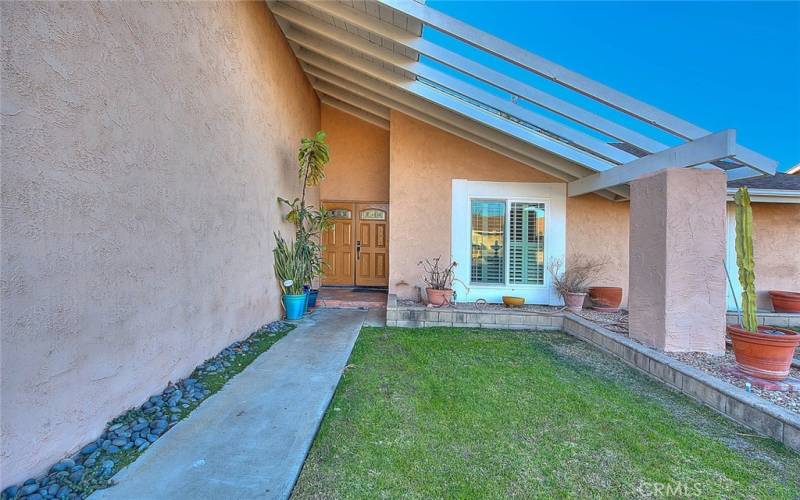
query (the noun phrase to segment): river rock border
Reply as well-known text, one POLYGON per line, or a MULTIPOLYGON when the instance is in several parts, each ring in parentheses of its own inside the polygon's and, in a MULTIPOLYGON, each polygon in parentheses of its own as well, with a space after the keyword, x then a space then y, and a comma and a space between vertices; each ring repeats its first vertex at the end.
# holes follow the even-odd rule
MULTIPOLYGON (((86 498, 93 491, 113 485, 109 480, 114 473, 132 461, 192 410, 220 387, 209 387, 202 381, 208 376, 224 375, 233 364, 251 351, 255 343, 263 341, 265 336, 272 337, 287 333, 294 327, 282 321, 276 321, 262 327, 244 340, 235 342, 196 368, 190 377, 168 385, 161 393, 152 396, 139 407, 131 409, 109 422, 101 436, 88 444, 75 454, 52 465, 46 474, 29 479, 20 485, 7 486, 0 494, 1 500, 45 500, 50 499, 73 500, 86 498)), ((225 381, 234 376, 237 371, 228 376, 225 381)))
POLYGON ((786 410, 766 400, 659 352, 571 313, 564 315, 563 330, 567 333, 594 345, 603 350, 614 355, 635 368, 715 410, 728 418, 765 436, 771 437, 793 450, 800 452, 800 416, 786 410))

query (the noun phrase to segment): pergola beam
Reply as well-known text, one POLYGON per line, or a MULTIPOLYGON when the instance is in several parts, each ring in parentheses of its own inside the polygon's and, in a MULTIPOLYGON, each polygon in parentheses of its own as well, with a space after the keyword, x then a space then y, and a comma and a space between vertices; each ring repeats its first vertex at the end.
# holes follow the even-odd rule
POLYGON ((448 89, 454 92, 530 124, 561 139, 579 149, 610 162, 607 168, 635 159, 633 155, 610 145, 606 142, 484 90, 474 86, 459 78, 449 75, 430 66, 376 45, 360 36, 349 33, 299 10, 283 4, 274 4, 273 11, 276 15, 307 31, 346 48, 352 49, 377 59, 448 89))
POLYGON ((365 74, 422 98, 442 107, 548 151, 554 154, 595 171, 606 170, 614 165, 602 159, 539 133, 529 128, 473 105, 462 99, 455 97, 416 80, 408 80, 395 73, 379 67, 363 58, 355 55, 342 48, 336 47, 323 40, 290 27, 286 33, 288 39, 335 62, 357 70, 365 74))
POLYGON ((656 152, 669 147, 653 139, 552 95, 447 49, 424 38, 412 35, 406 31, 364 14, 357 10, 338 2, 303 2, 314 9, 404 46, 463 73, 576 122, 608 136, 635 146, 649 152, 656 152))
POLYGON ((568 196, 576 196, 616 186, 630 182, 640 177, 666 168, 677 167, 690 167, 713 161, 731 157, 736 152, 736 135, 734 129, 727 129, 674 147, 666 150, 643 157, 626 164, 573 181, 568 184, 568 196))
POLYGON ((305 71, 316 78, 333 84, 380 104, 413 116, 413 112, 423 113, 437 120, 437 123, 448 123, 477 136, 482 136, 528 157, 529 161, 536 162, 537 168, 564 180, 571 181, 589 174, 591 170, 563 159, 540 149, 496 131, 476 121, 467 119, 453 112, 440 108, 427 105, 425 100, 377 81, 355 70, 347 68, 313 52, 302 49, 297 53, 305 71))
MULTIPOLYGON (((406 0, 377 0, 382 4, 418 20, 429 26, 445 33, 473 46, 607 105, 686 140, 695 140, 707 136, 710 132, 693 124, 570 70, 564 67, 469 25, 418 2, 406 0)), ((737 145, 735 153, 736 158, 763 173, 775 174, 777 162, 745 147, 737 145)))
MULTIPOLYGON (((342 95, 352 94, 360 96, 378 105, 393 109, 457 136, 560 179, 570 181, 587 173, 589 169, 568 163, 567 161, 473 121, 464 118, 454 113, 434 107, 424 106, 425 102, 421 99, 401 91, 393 89, 358 73, 344 69, 339 65, 326 60, 320 56, 306 51, 297 53, 305 72, 313 77, 312 84, 318 92, 342 95), (575 175, 565 174, 564 169, 575 170, 575 175)), ((624 186, 610 190, 605 190, 595 193, 611 200, 627 199, 629 192, 624 186)))

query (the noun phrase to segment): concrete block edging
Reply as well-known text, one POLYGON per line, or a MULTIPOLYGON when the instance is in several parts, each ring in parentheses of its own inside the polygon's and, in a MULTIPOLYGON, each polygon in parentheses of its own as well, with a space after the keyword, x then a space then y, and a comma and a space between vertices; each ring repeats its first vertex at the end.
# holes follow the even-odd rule
POLYGON ((459 327, 507 329, 554 330, 563 330, 563 314, 545 315, 533 312, 510 309, 506 310, 491 309, 483 310, 455 307, 436 308, 419 305, 412 305, 408 306, 398 305, 396 295, 390 294, 387 300, 386 313, 386 326, 415 328, 420 327, 459 327))
POLYGON ((616 356, 640 371, 703 404, 710 407, 730 419, 764 436, 770 437, 782 443, 790 449, 800 452, 800 416, 788 411, 766 400, 675 359, 571 313, 565 313, 563 331, 616 356))

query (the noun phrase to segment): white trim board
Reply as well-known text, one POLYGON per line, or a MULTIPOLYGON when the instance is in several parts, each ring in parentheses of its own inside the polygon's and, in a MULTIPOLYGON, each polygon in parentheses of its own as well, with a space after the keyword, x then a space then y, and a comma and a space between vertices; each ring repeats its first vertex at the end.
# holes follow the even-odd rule
MULTIPOLYGON (((794 190, 777 190, 750 188, 748 190, 752 202, 771 203, 800 204, 800 191, 794 190)), ((738 189, 736 188, 728 188, 727 193, 727 201, 734 201, 734 196, 738 189)))
POLYGON ((528 304, 562 305, 561 298, 552 286, 550 275, 545 268, 545 285, 474 285, 470 283, 471 253, 471 220, 470 203, 472 199, 495 199, 499 200, 541 202, 545 203, 546 216, 545 223, 545 264, 555 257, 565 261, 566 245, 566 183, 535 183, 511 182, 470 181, 462 179, 452 179, 451 251, 453 259, 459 264, 456 268, 455 275, 460 282, 454 285, 458 295, 458 301, 469 302, 484 298, 489 303, 501 303, 503 294, 524 297, 528 304))

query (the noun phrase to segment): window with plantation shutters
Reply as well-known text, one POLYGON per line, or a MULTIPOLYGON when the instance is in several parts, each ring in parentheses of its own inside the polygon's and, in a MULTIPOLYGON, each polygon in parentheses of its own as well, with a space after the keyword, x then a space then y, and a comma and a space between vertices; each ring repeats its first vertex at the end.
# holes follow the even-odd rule
POLYGON ((492 284, 505 283, 504 263, 505 255, 505 228, 506 206, 505 201, 489 200, 471 200, 471 266, 470 279, 472 283, 483 284, 492 284))
POLYGON ((514 284, 544 285, 544 240, 545 208, 544 203, 511 202, 509 213, 508 246, 508 282, 514 284))
POLYGON ((545 203, 504 200, 484 200, 474 199, 470 201, 471 213, 471 254, 470 283, 478 285, 526 285, 541 286, 545 284, 545 203))

